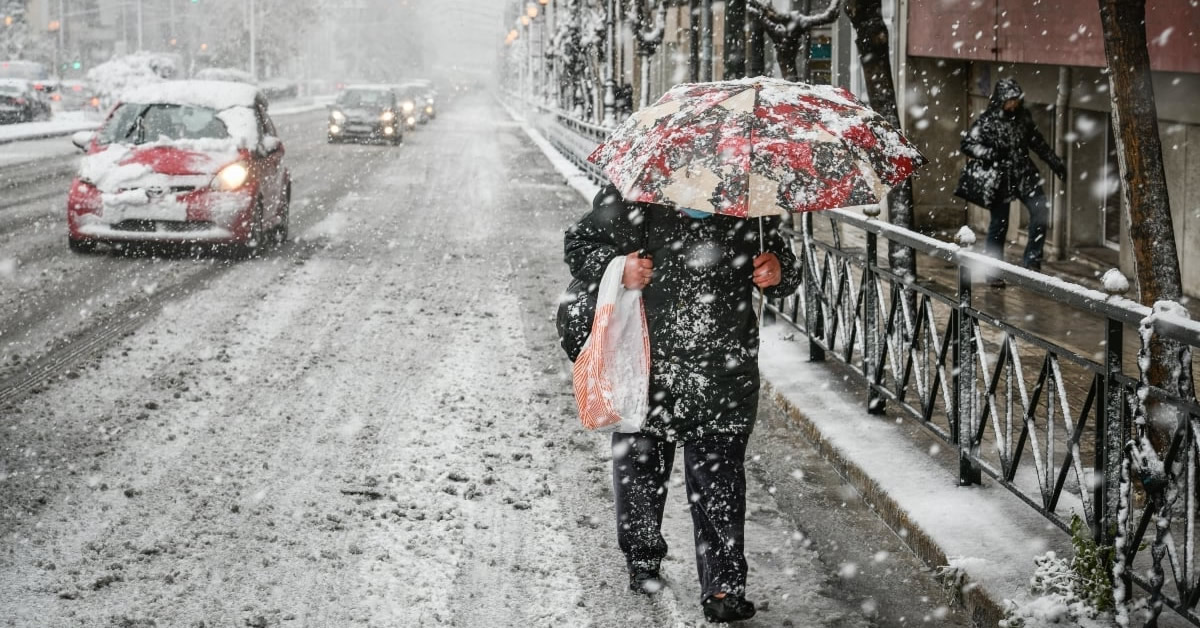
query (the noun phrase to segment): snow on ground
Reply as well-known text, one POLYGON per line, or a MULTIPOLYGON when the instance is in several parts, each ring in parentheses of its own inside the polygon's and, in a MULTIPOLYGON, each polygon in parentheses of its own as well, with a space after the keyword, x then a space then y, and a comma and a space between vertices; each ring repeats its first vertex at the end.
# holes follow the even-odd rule
MULTIPOLYGON (((239 265, 176 302, 101 356, 5 413, 0 492, 14 497, 1 507, 6 553, 0 555, 0 626, 631 626, 701 625, 689 518, 677 468, 664 528, 672 549, 663 569, 672 588, 654 599, 628 594, 622 558, 614 543, 607 436, 584 433, 575 422, 567 365, 557 346, 550 314, 567 274, 557 256, 563 227, 587 207, 558 177, 540 168, 501 170, 497 164, 526 164, 540 156, 478 108, 444 115, 442 133, 424 146, 435 155, 388 153, 392 162, 359 182, 368 193, 347 196, 284 251, 239 265)), ((751 626, 866 626, 858 611, 826 595, 830 576, 785 520, 765 486, 752 485, 748 504, 752 596, 769 607, 751 626)))

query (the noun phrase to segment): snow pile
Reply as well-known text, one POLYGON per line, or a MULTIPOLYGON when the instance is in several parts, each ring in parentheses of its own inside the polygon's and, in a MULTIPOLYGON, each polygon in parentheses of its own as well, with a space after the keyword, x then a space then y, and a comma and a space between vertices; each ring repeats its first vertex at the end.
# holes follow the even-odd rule
POLYGON ((1115 626, 1110 616, 1098 609, 1089 602, 1071 560, 1059 557, 1053 550, 1033 559, 1036 565, 1034 574, 1030 581, 1031 592, 1041 595, 1027 602, 1019 604, 1011 600, 1005 600, 1009 617, 999 623, 1002 628, 1037 628, 1047 626, 1077 626, 1083 628, 1107 628, 1115 626))
POLYGON ((80 179, 93 185, 103 192, 115 192, 127 186, 129 182, 151 172, 150 166, 143 164, 120 164, 131 154, 131 148, 125 145, 114 144, 98 152, 87 156, 81 160, 79 175, 80 179))
POLYGON ((955 241, 961 246, 968 247, 976 243, 976 236, 972 229, 969 226, 963 225, 955 235, 955 241))
POLYGON ((1104 290, 1109 293, 1120 294, 1127 292, 1130 287, 1128 280, 1118 269, 1112 268, 1105 272, 1101 279, 1104 290))
POLYGON ((96 92, 104 102, 113 103, 122 99, 125 92, 143 85, 161 82, 176 75, 175 60, 170 56, 143 51, 128 55, 116 57, 95 67, 88 71, 87 78, 94 86, 96 92))

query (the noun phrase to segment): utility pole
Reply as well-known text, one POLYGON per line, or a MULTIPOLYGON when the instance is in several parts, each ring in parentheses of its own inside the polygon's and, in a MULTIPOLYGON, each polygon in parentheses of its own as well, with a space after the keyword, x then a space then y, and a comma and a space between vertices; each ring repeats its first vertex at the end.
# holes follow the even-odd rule
POLYGON ((257 48, 256 13, 256 0, 249 0, 249 22, 250 58, 249 69, 252 79, 257 82, 258 78, 257 67, 257 48))
POLYGON ((58 16, 57 43, 57 55, 55 72, 61 79, 62 73, 62 64, 65 53, 65 37, 64 32, 66 25, 65 17, 66 17, 64 4, 66 0, 59 0, 58 5, 58 16))
POLYGON ((699 80, 703 82, 713 81, 713 21, 712 0, 702 0, 701 4, 700 27, 700 73, 699 80))

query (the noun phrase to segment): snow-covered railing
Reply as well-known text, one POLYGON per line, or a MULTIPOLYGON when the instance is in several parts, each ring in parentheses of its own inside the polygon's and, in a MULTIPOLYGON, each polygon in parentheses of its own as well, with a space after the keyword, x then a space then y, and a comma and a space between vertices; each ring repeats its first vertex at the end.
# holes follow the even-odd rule
POLYGON ((598 185, 604 184, 605 177, 598 167, 587 160, 587 156, 607 137, 609 130, 600 125, 580 120, 559 109, 525 100, 513 93, 505 93, 503 97, 511 109, 524 113, 527 122, 535 127, 546 139, 560 153, 598 185))
POLYGON ((1195 609, 1200 593, 1196 579, 1197 443, 1200 409, 1194 397, 1185 398, 1146 384, 1135 354, 1153 337, 1187 348, 1200 346, 1200 326, 1177 307, 1148 308, 1131 300, 998 261, 969 249, 974 236, 959 234, 963 246, 939 241, 847 209, 800 216, 791 230, 805 279, 798 293, 770 304, 776 313, 807 336, 811 360, 837 359, 853 369, 865 387, 867 412, 880 413, 889 405, 914 419, 959 454, 959 485, 981 484, 986 475, 1068 532, 1073 513, 1089 524, 1099 544, 1117 547, 1124 591, 1134 582, 1199 626, 1195 609), (1146 409, 1158 416, 1175 416, 1177 428, 1158 461, 1150 445, 1142 443, 1146 409), (903 276, 879 261, 880 240, 909 247, 917 257, 918 279, 903 276), (1002 279, 1009 289, 976 293, 975 279, 1002 279), (1135 482, 1128 481, 1131 461, 1135 482))

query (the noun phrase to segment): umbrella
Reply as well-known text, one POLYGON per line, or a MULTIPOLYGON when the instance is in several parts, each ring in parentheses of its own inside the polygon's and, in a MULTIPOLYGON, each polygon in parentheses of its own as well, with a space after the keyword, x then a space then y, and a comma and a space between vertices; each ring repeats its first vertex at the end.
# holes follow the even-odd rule
POLYGON ((627 201, 661 204, 740 217, 755 217, 880 203, 891 188, 904 180, 926 160, 899 131, 843 88, 790 82, 766 77, 730 81, 676 85, 651 106, 633 113, 588 159, 599 165, 627 201))

